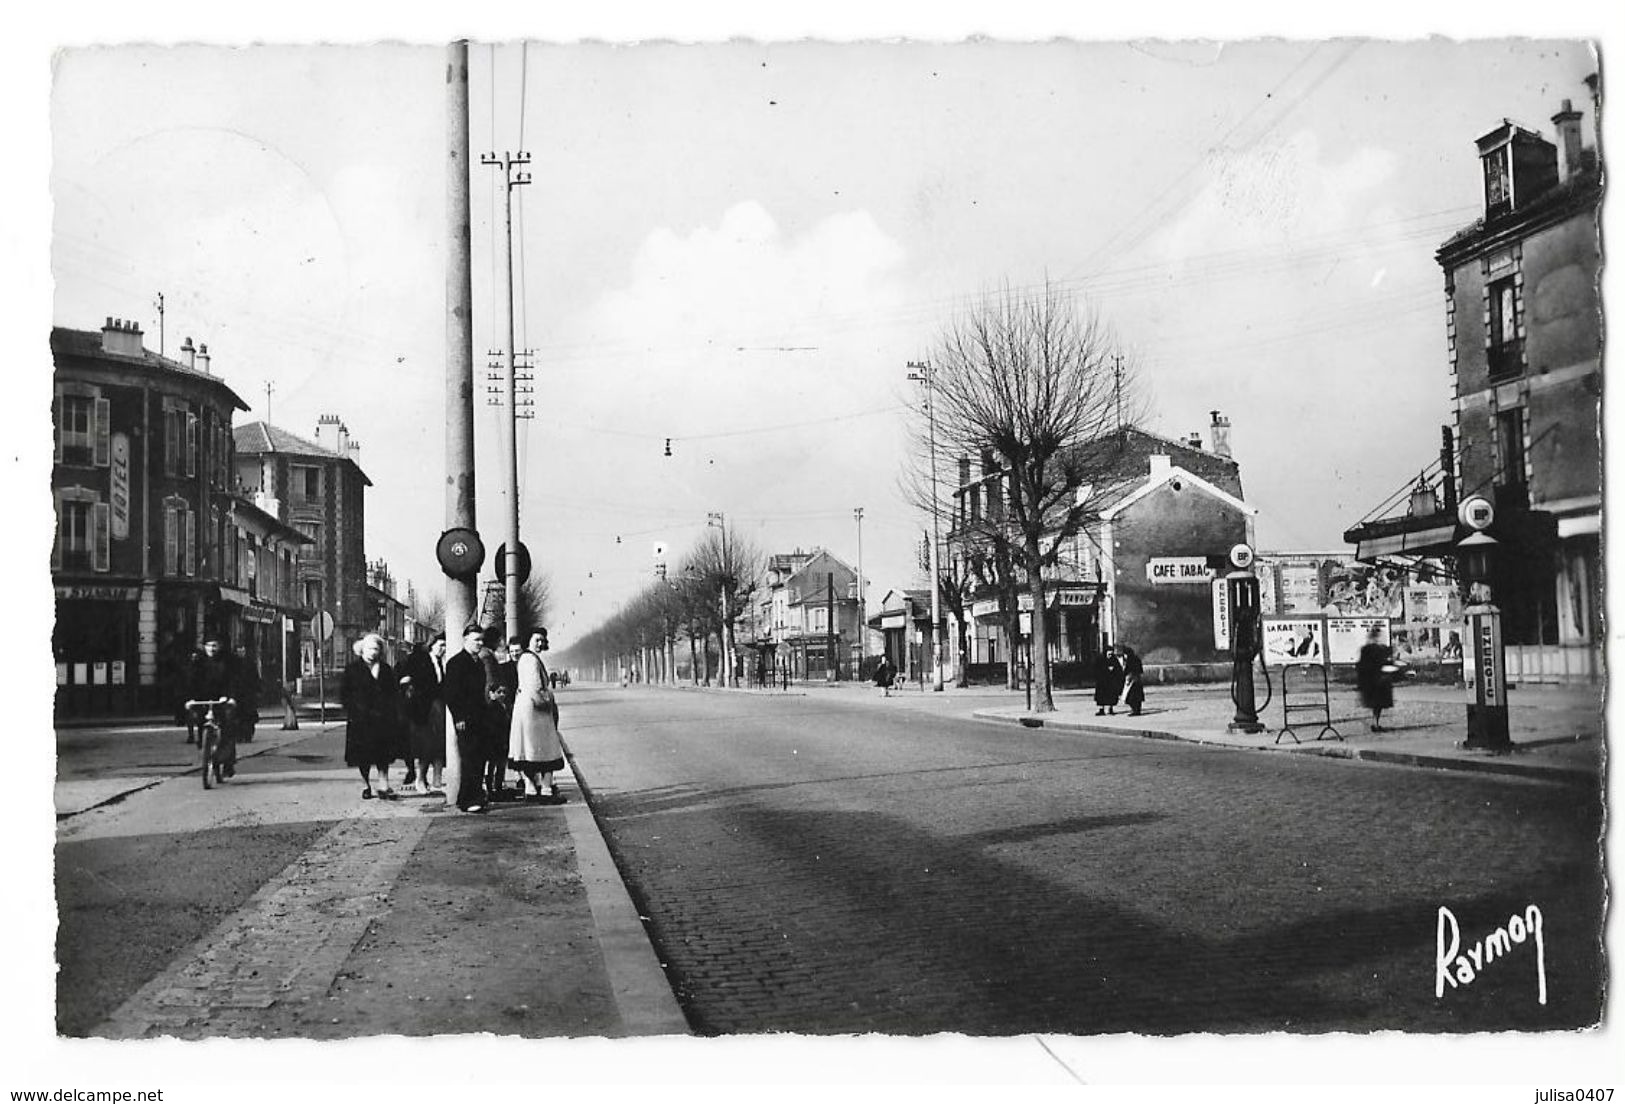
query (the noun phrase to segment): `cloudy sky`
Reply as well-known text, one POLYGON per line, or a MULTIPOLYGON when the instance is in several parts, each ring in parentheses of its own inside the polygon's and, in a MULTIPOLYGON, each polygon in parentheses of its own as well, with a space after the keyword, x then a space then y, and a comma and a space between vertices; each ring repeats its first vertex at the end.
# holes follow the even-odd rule
MULTIPOLYGON (((522 536, 554 583, 556 640, 565 645, 648 580, 656 540, 680 552, 700 538, 709 512, 723 512, 766 551, 823 545, 855 561, 862 506, 865 571, 878 592, 910 582, 921 525, 897 489, 904 420, 918 395, 904 377, 958 305, 993 286, 1056 282, 1098 311, 1145 378, 1156 432, 1181 437, 1226 414, 1263 548, 1339 549, 1341 533, 1433 459, 1448 412, 1442 281, 1431 251, 1480 209, 1474 139, 1507 116, 1544 131, 1565 97, 1590 114, 1583 79, 1598 63, 1580 40, 1408 41, 1309 39, 1215 43, 1092 43, 570 45, 477 41, 471 48, 473 154, 527 150, 533 183, 516 190, 517 345, 535 350, 536 417, 522 428, 522 536)), ((444 46, 74 47, 57 55, 50 101, 53 322, 93 330, 108 315, 138 320, 158 347, 157 293, 165 294, 165 348, 206 341, 220 372, 262 416, 306 436, 327 412, 347 423, 371 480, 367 551, 421 586, 439 585, 431 548, 443 525, 444 46)), ((504 344, 500 172, 475 164, 473 193, 476 366, 504 344)), ((494 550, 503 524, 496 407, 479 407, 480 525, 494 550)))

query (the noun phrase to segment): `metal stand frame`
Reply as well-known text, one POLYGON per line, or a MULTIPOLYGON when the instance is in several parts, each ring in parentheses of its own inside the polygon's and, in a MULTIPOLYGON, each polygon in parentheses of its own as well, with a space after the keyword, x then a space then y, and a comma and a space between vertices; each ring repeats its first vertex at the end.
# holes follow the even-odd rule
POLYGON ((1292 719, 1293 715, 1314 714, 1306 719, 1311 723, 1321 723, 1321 728, 1315 739, 1324 740, 1329 731, 1339 742, 1345 739, 1332 723, 1331 716, 1329 665, 1298 664, 1282 666, 1281 671, 1281 689, 1283 720, 1282 728, 1278 732, 1274 743, 1279 744, 1282 736, 1290 735, 1295 743, 1301 743, 1293 728, 1292 719), (1321 675, 1319 700, 1295 704, 1291 702, 1290 687, 1291 683, 1290 674, 1292 670, 1312 670, 1317 667, 1321 675))

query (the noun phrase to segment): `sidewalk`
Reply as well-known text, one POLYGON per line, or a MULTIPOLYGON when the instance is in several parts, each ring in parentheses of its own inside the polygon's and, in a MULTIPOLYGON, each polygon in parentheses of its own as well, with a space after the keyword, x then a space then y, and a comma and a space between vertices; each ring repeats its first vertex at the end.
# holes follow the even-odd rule
MULTIPOLYGON (((1602 686, 1524 685, 1509 691, 1509 726, 1514 747, 1510 754, 1497 754, 1465 748, 1467 692, 1463 688, 1428 684, 1403 684, 1396 688, 1395 708, 1385 714, 1383 733, 1370 732, 1370 716, 1351 685, 1332 683, 1330 695, 1331 730, 1293 709, 1293 733, 1286 733, 1278 684, 1270 701, 1262 684, 1257 687, 1258 718, 1266 731, 1252 735, 1227 731, 1236 711, 1227 685, 1199 684, 1150 686, 1142 715, 1133 718, 1120 706, 1115 715, 1097 716, 1091 689, 1054 691, 1055 712, 1040 715, 1027 708, 1025 692, 987 686, 952 687, 938 693, 914 683, 890 695, 900 708, 919 708, 991 722, 1068 731, 1193 742, 1221 748, 1313 755, 1432 769, 1476 771, 1534 777, 1595 787, 1600 783, 1605 755, 1602 686)), ((790 684, 789 694, 840 693, 869 696, 877 693, 869 684, 807 682, 790 684)), ((784 691, 739 688, 736 692, 783 695, 784 691)), ((679 689, 723 691, 723 687, 683 687, 679 689)), ((1294 694, 1294 705, 1309 701, 1294 694)))
MULTIPOLYGON (((972 715, 985 720, 1064 730, 1187 741, 1231 749, 1307 754, 1436 769, 1502 773, 1596 786, 1600 780, 1605 752, 1601 687, 1528 685, 1508 693, 1512 752, 1501 754, 1466 748, 1466 692, 1458 688, 1406 684, 1396 688, 1394 709, 1385 713, 1383 733, 1370 731, 1370 713, 1361 707, 1353 688, 1334 684, 1331 689, 1330 727, 1294 709, 1292 731, 1287 733, 1279 694, 1258 713, 1267 730, 1257 735, 1227 731, 1236 711, 1227 687, 1152 687, 1141 716, 1131 717, 1119 706, 1116 715, 1098 716, 1090 690, 1055 693, 1056 712, 1037 716, 1022 705, 977 709, 972 715)), ((1264 687, 1258 687, 1257 698, 1263 702, 1264 687)), ((1294 696, 1294 704, 1310 700, 1294 696)))
POLYGON ((57 850, 63 946, 70 948, 59 983, 59 1027, 65 1034, 112 1038, 173 1037, 327 1038, 478 1033, 537 1038, 687 1034, 688 1026, 591 811, 585 785, 568 766, 556 776, 565 804, 496 803, 483 816, 460 814, 439 794, 362 802, 354 770, 342 766, 343 724, 265 731, 241 752, 237 778, 208 792, 198 784, 196 768, 157 776, 137 761, 124 773, 96 779, 74 763, 92 740, 141 741, 135 759, 189 754, 178 727, 148 731, 110 726, 101 734, 60 731, 57 850), (198 850, 194 884, 231 883, 209 865, 217 860, 231 868, 290 831, 304 838, 201 925, 168 884, 133 890, 127 883, 114 900, 98 900, 97 855, 120 840, 233 836, 235 847, 198 850), (173 950, 142 966, 122 935, 95 921, 109 907, 181 936, 173 950), (110 1007, 96 1004, 107 978, 133 969, 145 980, 110 1007))

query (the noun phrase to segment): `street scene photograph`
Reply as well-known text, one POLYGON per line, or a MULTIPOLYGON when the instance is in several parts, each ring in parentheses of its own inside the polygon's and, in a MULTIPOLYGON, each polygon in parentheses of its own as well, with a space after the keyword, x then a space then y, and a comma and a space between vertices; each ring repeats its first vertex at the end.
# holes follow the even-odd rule
POLYGON ((313 1100, 639 1084, 1026 1086, 1417 1084, 1523 1099, 1620 1081, 1611 969, 1604 498, 1604 41, 1594 33, 1103 35, 1073 24, 1047 34, 550 38, 539 33, 217 38, 64 33, 28 57, 40 107, 37 315, 22 316, 12 475, 23 607, 8 652, 26 744, 50 724, 51 763, 25 761, 8 882, 19 890, 12 1099, 212 1100, 246 1074, 313 1100))

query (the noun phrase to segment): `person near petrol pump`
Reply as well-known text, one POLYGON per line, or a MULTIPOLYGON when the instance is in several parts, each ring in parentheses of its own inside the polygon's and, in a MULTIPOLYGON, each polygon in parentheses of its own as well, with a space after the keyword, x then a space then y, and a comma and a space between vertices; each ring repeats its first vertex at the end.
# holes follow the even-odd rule
MULTIPOLYGON (((215 711, 219 735, 214 764, 204 764, 205 771, 213 768, 216 780, 229 779, 235 775, 236 745, 240 727, 236 716, 239 696, 242 692, 242 677, 238 660, 232 653, 223 631, 213 630, 205 635, 201 651, 190 671, 188 697, 194 701, 225 701, 215 711)), ((201 731, 197 740, 202 743, 201 731)))
POLYGON ((1115 706, 1122 695, 1124 684, 1124 669, 1115 648, 1107 645, 1096 659, 1095 670, 1094 700, 1097 705, 1097 715, 1115 714, 1115 706))
POLYGON ((460 649, 447 660, 441 686, 442 700, 452 720, 458 754, 458 787, 454 803, 459 810, 471 813, 484 813, 487 800, 482 792, 485 775, 484 760, 490 700, 488 696, 486 671, 480 656, 483 646, 484 629, 479 625, 472 623, 464 627, 460 649))
POLYGON ((1133 649, 1121 643, 1116 646, 1122 672, 1123 688, 1123 703, 1128 706, 1131 716, 1140 716, 1145 697, 1143 662, 1133 649))
POLYGON ((1369 632, 1367 643, 1361 648, 1355 667, 1357 689, 1363 705, 1372 711, 1371 732, 1387 731, 1380 725, 1382 712, 1393 707, 1393 682, 1403 669, 1394 659, 1391 648, 1382 641, 1382 628, 1374 626, 1369 632))
POLYGON ((517 684, 506 756, 524 778, 527 798, 543 803, 560 804, 564 801, 554 780, 554 773, 565 766, 558 724, 559 713, 549 674, 541 655, 549 648, 546 628, 538 628, 530 634, 516 661, 517 684))
POLYGON ((384 641, 376 633, 368 633, 358 643, 357 656, 344 670, 341 687, 341 698, 346 718, 345 763, 359 771, 364 783, 362 799, 377 797, 394 800, 397 796, 389 780, 389 767, 400 751, 402 719, 398 678, 392 667, 383 659, 384 641), (378 788, 374 789, 371 775, 375 769, 378 774, 378 788))

